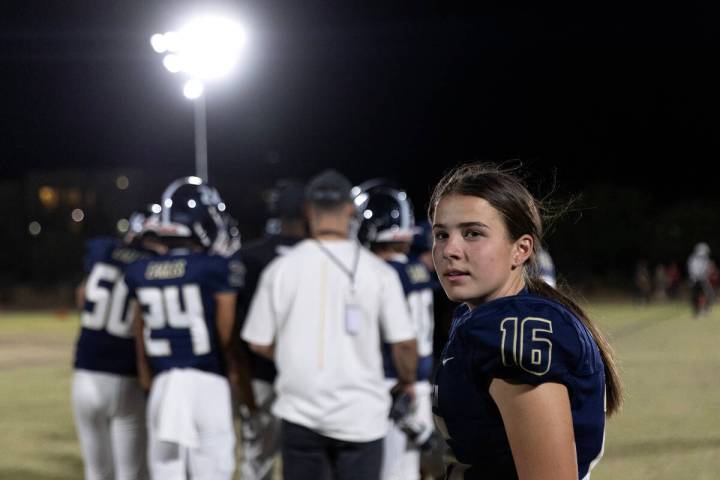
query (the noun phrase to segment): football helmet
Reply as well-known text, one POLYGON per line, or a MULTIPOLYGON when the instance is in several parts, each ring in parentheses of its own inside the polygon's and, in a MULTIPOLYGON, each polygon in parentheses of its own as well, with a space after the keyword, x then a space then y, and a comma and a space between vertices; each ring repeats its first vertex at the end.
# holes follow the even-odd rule
POLYGON ((415 223, 412 203, 404 190, 396 186, 390 181, 383 179, 373 179, 353 188, 353 200, 358 219, 360 223, 357 235, 362 244, 397 242, 411 242, 415 231, 415 223))
POLYGON ((206 250, 213 250, 229 243, 229 229, 227 219, 226 206, 216 189, 206 184, 198 177, 191 176, 174 180, 164 191, 161 201, 161 213, 151 222, 147 222, 148 228, 162 238, 172 237, 193 239, 200 243, 206 250))
POLYGON ((160 206, 156 204, 148 204, 143 208, 135 210, 131 213, 127 220, 127 228, 122 236, 122 239, 125 244, 133 246, 139 242, 148 231, 148 223, 153 216, 160 212, 160 206))

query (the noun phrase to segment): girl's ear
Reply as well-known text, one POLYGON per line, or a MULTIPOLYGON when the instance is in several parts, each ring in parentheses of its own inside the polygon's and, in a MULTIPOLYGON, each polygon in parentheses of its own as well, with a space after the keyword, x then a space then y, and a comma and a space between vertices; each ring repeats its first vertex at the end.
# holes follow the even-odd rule
POLYGON ((529 259, 532 254, 534 245, 534 241, 531 235, 525 234, 520 237, 514 242, 512 263, 513 267, 518 267, 524 264, 529 259))

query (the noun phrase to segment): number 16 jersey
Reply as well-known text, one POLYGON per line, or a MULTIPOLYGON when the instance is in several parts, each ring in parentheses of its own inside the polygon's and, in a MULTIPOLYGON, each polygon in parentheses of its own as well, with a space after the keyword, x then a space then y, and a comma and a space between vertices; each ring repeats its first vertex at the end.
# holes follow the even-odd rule
POLYGON ((501 415, 489 392, 489 386, 494 377, 522 384, 537 385, 546 382, 560 383, 568 387, 578 463, 578 478, 585 478, 601 455, 604 441, 605 399, 604 366, 597 346, 588 330, 576 316, 562 305, 546 298, 523 291, 518 295, 496 299, 470 310, 464 305, 458 308, 435 378, 433 405, 437 425, 459 463, 472 466, 464 472, 464 479, 514 479, 517 475, 501 415))

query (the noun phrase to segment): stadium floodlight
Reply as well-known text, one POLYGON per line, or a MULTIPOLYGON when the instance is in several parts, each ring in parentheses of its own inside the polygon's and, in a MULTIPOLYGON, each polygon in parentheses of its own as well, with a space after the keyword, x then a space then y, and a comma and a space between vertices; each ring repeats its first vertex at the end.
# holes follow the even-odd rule
POLYGON ((176 31, 170 31, 163 34, 157 33, 151 36, 150 43, 154 51, 163 55, 163 64, 168 71, 174 74, 180 74, 186 77, 183 87, 183 95, 194 102, 195 112, 196 175, 204 180, 208 181, 207 160, 206 103, 205 96, 207 83, 225 77, 232 72, 238 63, 245 43, 245 32, 238 22, 230 18, 217 15, 204 15, 192 19, 176 31))

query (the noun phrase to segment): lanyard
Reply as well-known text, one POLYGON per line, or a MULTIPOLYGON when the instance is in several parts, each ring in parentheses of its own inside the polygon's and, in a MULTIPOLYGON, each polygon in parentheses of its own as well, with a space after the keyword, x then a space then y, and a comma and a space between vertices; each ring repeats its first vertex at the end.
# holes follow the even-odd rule
POLYGON ((321 241, 317 240, 316 242, 321 251, 332 261, 346 274, 347 274, 351 282, 351 289, 354 290, 355 277, 359 260, 360 247, 359 243, 356 243, 355 257, 353 262, 353 266, 352 270, 348 269, 334 254, 323 245, 321 241))

